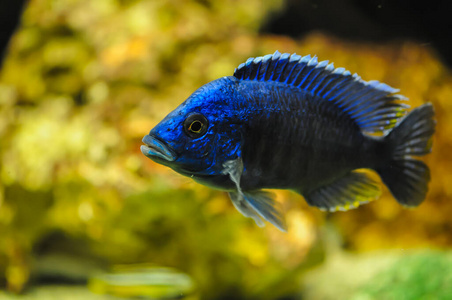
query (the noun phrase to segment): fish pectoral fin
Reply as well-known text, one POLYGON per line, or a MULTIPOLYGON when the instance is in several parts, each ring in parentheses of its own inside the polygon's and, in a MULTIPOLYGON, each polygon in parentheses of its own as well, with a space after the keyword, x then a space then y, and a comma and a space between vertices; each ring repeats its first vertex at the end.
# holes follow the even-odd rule
POLYGON ((229 176, 231 180, 236 186, 238 192, 241 193, 240 180, 244 168, 243 166, 243 162, 240 156, 238 158, 233 160, 229 160, 223 163, 223 167, 222 174, 229 175, 229 176))
POLYGON ((280 204, 276 201, 273 193, 262 191, 254 191, 250 192, 245 192, 241 193, 235 192, 230 192, 229 194, 232 201, 237 210, 245 216, 253 219, 259 227, 263 227, 265 225, 262 219, 266 220, 283 232, 287 232, 287 229, 280 204))
POLYGON ((366 174, 361 172, 353 171, 327 185, 318 188, 304 195, 306 200, 309 205, 318 207, 322 210, 326 210, 332 212, 340 210, 344 211, 355 208, 379 197, 381 192, 377 184, 366 174))

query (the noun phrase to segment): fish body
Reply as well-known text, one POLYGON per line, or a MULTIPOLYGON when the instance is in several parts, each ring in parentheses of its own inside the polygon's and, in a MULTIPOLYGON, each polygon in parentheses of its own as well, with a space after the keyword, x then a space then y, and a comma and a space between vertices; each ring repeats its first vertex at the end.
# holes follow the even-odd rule
POLYGON ((277 53, 250 59, 235 70, 234 75, 218 79, 203 86, 160 122, 143 140, 142 152, 151 159, 168 167, 205 185, 228 191, 234 205, 243 214, 254 219, 258 225, 264 225, 262 219, 269 221, 280 229, 285 230, 284 218, 272 194, 261 189, 291 189, 304 196, 308 204, 330 211, 350 209, 378 197, 380 192, 377 184, 365 174, 354 170, 364 168, 376 170, 396 199, 404 206, 415 206, 421 203, 425 197, 430 176, 428 167, 422 162, 412 157, 425 155, 431 151, 431 139, 435 127, 433 107, 429 102, 406 115, 408 106, 402 103, 406 98, 395 93, 399 91, 377 81, 366 82, 342 68, 337 68, 325 61, 319 63, 315 57, 277 53))

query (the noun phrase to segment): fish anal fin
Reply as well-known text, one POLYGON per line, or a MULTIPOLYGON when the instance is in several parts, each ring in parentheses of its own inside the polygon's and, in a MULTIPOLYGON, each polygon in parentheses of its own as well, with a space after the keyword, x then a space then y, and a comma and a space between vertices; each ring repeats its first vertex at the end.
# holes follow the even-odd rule
POLYGON ((318 207, 320 209, 332 212, 337 211, 344 211, 358 207, 359 205, 367 203, 379 197, 381 192, 377 184, 365 173, 356 171, 352 171, 342 177, 337 179, 328 185, 322 186, 308 193, 304 194, 304 196, 309 205, 318 207))

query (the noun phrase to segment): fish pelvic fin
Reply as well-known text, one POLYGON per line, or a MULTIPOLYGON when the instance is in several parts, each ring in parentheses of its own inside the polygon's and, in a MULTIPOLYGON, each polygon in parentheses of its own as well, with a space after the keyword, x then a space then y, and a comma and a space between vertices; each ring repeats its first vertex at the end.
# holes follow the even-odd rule
POLYGON ((413 156, 422 156, 431 152, 432 142, 432 137, 435 131, 434 109, 431 103, 427 103, 415 109, 404 118, 384 139, 385 149, 384 154, 387 156, 382 166, 376 169, 383 181, 397 201, 404 206, 411 207, 419 205, 425 199, 428 189, 428 183, 430 180, 430 171, 427 165, 423 162, 412 157, 413 156))
POLYGON ((287 232, 287 228, 282 211, 281 206, 275 199, 275 195, 270 192, 259 190, 256 191, 246 192, 242 194, 235 192, 230 192, 229 194, 232 201, 237 210, 245 216, 253 219, 259 227, 265 226, 264 220, 269 222, 283 232, 287 232))
POLYGON ((265 226, 263 219, 269 222, 282 231, 286 233, 287 229, 281 208, 277 201, 275 201, 273 193, 257 190, 259 191, 242 191, 240 184, 240 180, 243 170, 243 162, 240 157, 236 159, 227 161, 223 164, 223 174, 227 174, 236 185, 236 191, 230 192, 228 193, 235 208, 246 217, 252 218, 260 228, 261 227, 265 226))
POLYGON ((236 68, 233 76, 240 80, 269 81, 277 82, 298 88, 313 95, 320 101, 324 101, 349 115, 365 133, 372 133, 385 132, 395 126, 398 120, 406 114, 409 106, 399 102, 408 98, 396 94, 399 90, 378 81, 364 81, 356 73, 352 75, 349 71, 343 68, 335 68, 333 63, 326 61, 318 62, 317 57, 308 55, 304 56, 286 53, 282 54, 276 51, 273 55, 269 54, 261 57, 250 58, 236 68))
POLYGON ((379 197, 381 192, 376 182, 369 178, 367 174, 356 171, 352 171, 331 183, 320 187, 308 193, 304 194, 304 196, 308 204, 330 212, 339 211, 346 211, 350 209, 356 208, 360 205, 367 203, 379 197))

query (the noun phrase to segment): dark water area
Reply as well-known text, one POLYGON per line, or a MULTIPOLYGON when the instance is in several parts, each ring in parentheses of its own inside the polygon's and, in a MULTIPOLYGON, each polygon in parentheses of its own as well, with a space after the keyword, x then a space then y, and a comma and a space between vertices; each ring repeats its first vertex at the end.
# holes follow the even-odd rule
POLYGON ((370 1, 348 0, 331 1, 321 0, 294 1, 288 0, 284 9, 271 15, 261 28, 260 32, 282 35, 287 35, 298 38, 312 31, 320 30, 344 39, 374 42, 385 42, 397 39, 410 39, 422 45, 430 46, 438 52, 442 60, 451 67, 452 61, 452 42, 446 30, 452 26, 450 15, 452 8, 452 3, 448 1, 436 0, 426 3, 419 1, 394 1, 374 0, 370 1))

